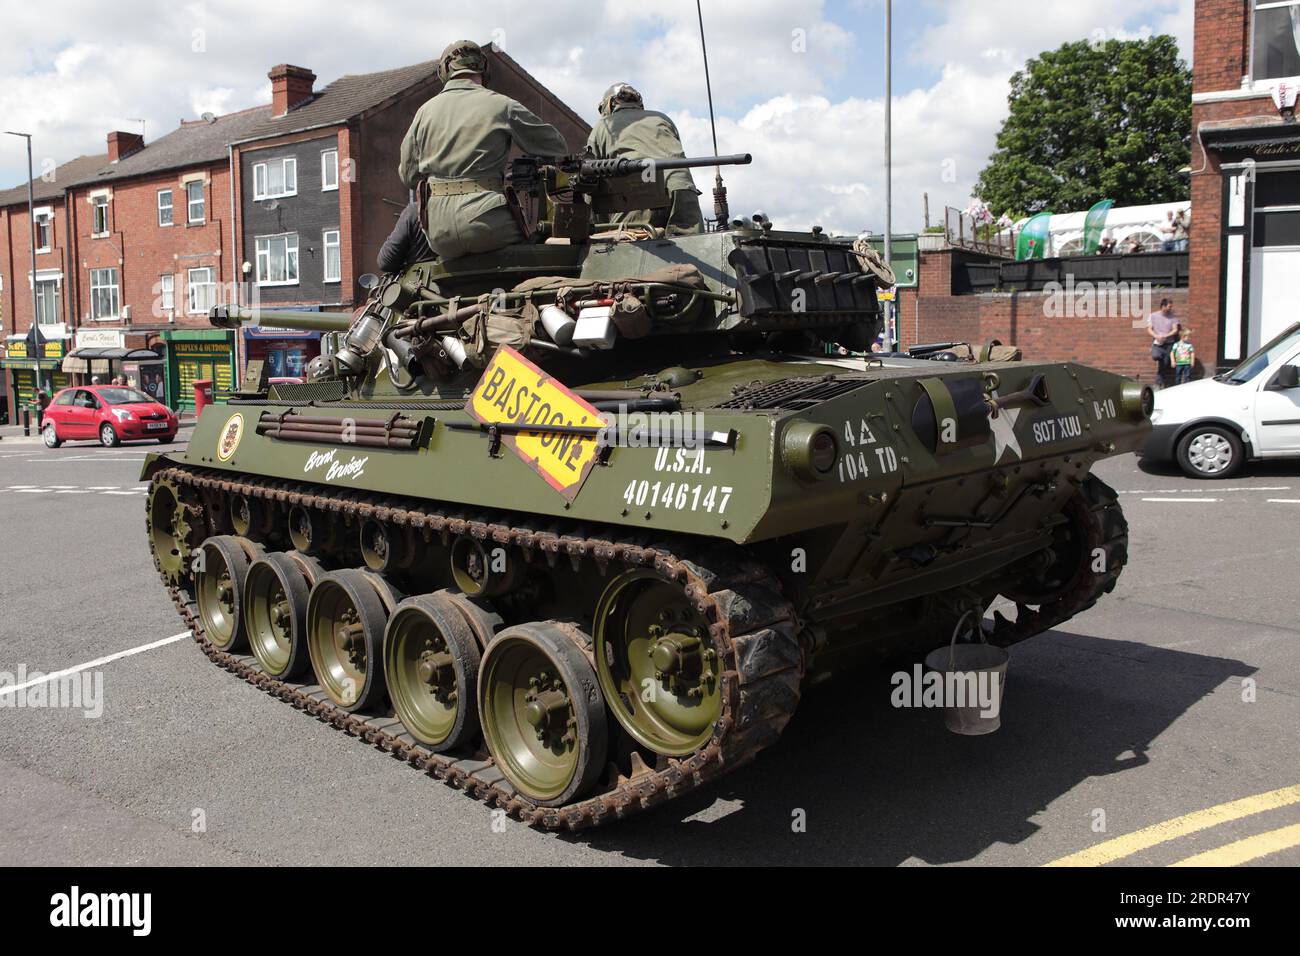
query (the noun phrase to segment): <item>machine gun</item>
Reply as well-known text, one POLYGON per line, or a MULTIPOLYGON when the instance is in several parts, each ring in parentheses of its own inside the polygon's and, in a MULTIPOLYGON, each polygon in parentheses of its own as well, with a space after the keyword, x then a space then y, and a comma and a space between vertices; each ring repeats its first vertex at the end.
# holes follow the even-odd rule
POLYGON ((667 209, 671 201, 661 174, 675 170, 728 165, 747 165, 753 161, 750 153, 723 156, 667 159, 625 158, 602 159, 581 155, 550 159, 524 155, 513 160, 506 175, 507 192, 522 210, 528 229, 534 239, 565 238, 573 242, 584 242, 592 235, 594 222, 617 213, 643 209, 667 209))

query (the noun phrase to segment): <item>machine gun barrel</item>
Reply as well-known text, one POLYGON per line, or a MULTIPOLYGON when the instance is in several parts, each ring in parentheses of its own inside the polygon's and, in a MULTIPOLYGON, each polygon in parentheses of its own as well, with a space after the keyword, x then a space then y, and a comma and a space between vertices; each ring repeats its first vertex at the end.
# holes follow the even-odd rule
POLYGON ((235 305, 216 305, 209 312, 210 325, 223 329, 234 329, 244 325, 262 325, 273 328, 329 332, 347 332, 354 320, 354 315, 346 313, 260 309, 250 309, 235 305))
POLYGON ((722 156, 660 159, 638 158, 583 159, 576 170, 580 176, 590 178, 609 178, 639 173, 649 168, 659 171, 720 166, 745 165, 752 163, 752 154, 745 153, 722 156))

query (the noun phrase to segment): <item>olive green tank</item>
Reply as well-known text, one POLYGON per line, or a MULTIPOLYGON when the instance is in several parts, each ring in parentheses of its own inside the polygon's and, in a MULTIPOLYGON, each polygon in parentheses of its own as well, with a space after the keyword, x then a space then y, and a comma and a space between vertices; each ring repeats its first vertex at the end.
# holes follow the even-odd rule
MULTIPOLYGON (((268 312, 268 324, 322 329, 326 348, 305 382, 274 384, 251 362, 241 391, 204 411, 185 451, 149 457, 147 528, 158 572, 203 651, 218 665, 282 700, 534 826, 575 829, 621 818, 701 786, 776 743, 811 679, 871 658, 919 654, 958 638, 1006 646, 1061 624, 1112 590, 1127 558, 1127 529, 1114 493, 1089 472, 1096 460, 1138 448, 1149 430, 1151 391, 1126 378, 1069 362, 1025 363, 1012 346, 943 344, 900 355, 873 354, 889 270, 865 245, 753 222, 679 238, 602 231, 602 216, 667 204, 660 182, 634 165, 516 162, 511 178, 532 241, 486 256, 426 263, 368 282, 369 300, 355 315, 268 312)), ((214 308, 212 323, 227 328, 262 319, 255 307, 214 308)))

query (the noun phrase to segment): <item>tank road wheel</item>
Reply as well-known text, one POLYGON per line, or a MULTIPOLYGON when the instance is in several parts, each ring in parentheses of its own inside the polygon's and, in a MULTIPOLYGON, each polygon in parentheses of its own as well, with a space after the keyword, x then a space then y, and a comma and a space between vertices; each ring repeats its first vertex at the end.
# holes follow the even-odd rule
POLYGON ((196 600, 207 639, 221 651, 234 652, 244 649, 248 643, 242 617, 244 584, 251 559, 259 557, 259 549, 246 539, 228 535, 212 536, 204 541, 194 563, 196 600))
POLYGON ((169 585, 178 586, 188 581, 191 572, 190 556, 201 540, 201 513, 197 507, 183 502, 181 489, 169 479, 162 478, 153 480, 149 488, 147 502, 147 531, 156 566, 169 585))
POLYGON ((408 598, 398 606, 389 620, 385 636, 384 666, 390 695, 395 711, 412 736, 439 753, 471 743, 480 733, 476 694, 480 657, 478 643, 463 613, 441 593, 408 598))
POLYGON ((681 589, 647 568, 617 576, 603 592, 595 613, 594 652, 600 684, 619 722, 637 742, 660 754, 679 756, 694 752, 710 738, 723 709, 720 660, 710 638, 708 624, 681 589))
POLYGON ((591 665, 572 638, 555 621, 519 625, 501 632, 489 645, 483 657, 478 686, 478 698, 485 739, 498 767, 522 795, 542 806, 561 806, 583 793, 596 781, 605 763, 608 731, 604 704, 591 665))
POLYGON ((385 609, 377 590, 364 573, 357 568, 330 572, 317 581, 310 594, 307 610, 307 640, 311 662, 318 682, 333 700, 346 710, 355 712, 379 705, 385 697, 386 688, 382 664, 383 637, 386 621, 385 609))
POLYGON ((245 580, 244 593, 245 606, 244 623, 252 652, 265 672, 280 679, 291 679, 303 673, 310 665, 306 636, 306 612, 310 590, 310 581, 325 574, 319 565, 311 559, 279 552, 270 554, 250 564, 245 580), (312 574, 304 562, 310 562, 312 574))

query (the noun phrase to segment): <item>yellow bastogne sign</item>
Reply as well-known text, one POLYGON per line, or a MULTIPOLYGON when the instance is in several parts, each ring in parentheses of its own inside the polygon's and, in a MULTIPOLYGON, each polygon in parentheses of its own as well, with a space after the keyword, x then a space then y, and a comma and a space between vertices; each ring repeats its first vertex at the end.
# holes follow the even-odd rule
MULTIPOLYGON (((466 407, 471 416, 483 424, 535 425, 562 428, 602 428, 607 424, 595 408, 508 346, 501 346, 485 370, 466 407)), ((500 440, 569 501, 576 498, 600 451, 595 433, 588 435, 542 430, 535 432, 519 431, 502 435, 500 440)))

